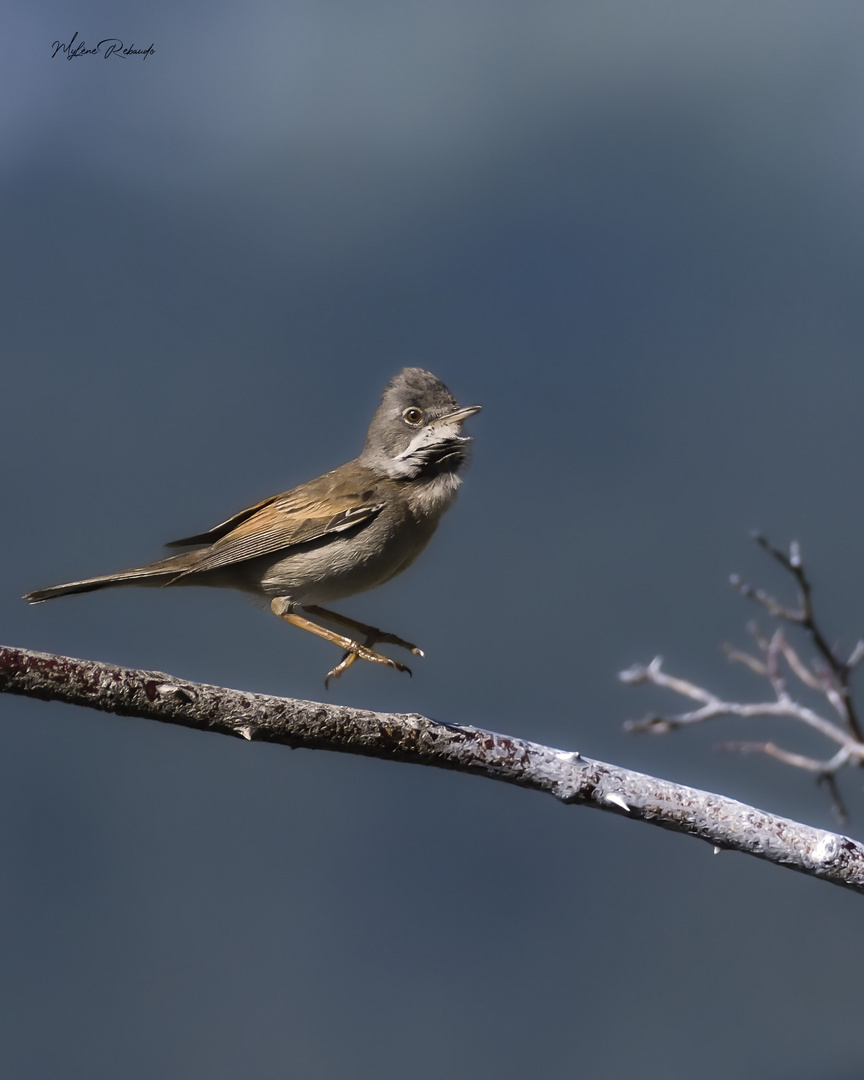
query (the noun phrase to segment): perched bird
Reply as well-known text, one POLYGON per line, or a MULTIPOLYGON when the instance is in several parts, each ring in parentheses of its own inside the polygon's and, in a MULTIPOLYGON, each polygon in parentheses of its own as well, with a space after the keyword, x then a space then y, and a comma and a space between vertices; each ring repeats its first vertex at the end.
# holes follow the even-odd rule
POLYGON ((390 381, 371 423, 361 455, 333 471, 236 514, 210 531, 166 545, 196 548, 144 566, 30 592, 23 598, 35 604, 58 596, 123 585, 203 585, 237 588, 270 599, 271 610, 279 617, 340 646, 345 654, 326 679, 340 676, 358 658, 410 672, 405 665, 374 650, 376 643, 392 643, 422 657, 422 651, 408 641, 318 606, 380 586, 408 567, 426 546, 441 517, 455 499, 470 439, 461 435, 461 422, 480 411, 480 406, 461 408, 441 381, 423 368, 405 368, 390 381), (310 621, 310 614, 353 632, 362 642, 310 621))

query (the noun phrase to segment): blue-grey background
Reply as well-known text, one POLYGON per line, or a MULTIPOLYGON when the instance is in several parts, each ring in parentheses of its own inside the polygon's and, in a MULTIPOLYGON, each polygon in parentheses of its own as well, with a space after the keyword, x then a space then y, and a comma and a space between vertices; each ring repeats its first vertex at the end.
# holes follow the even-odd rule
MULTIPOLYGON (((619 685, 615 672, 662 651, 670 668, 730 695, 764 697, 760 684, 725 664, 721 642, 744 644, 751 610, 726 583, 734 569, 782 593, 787 583, 747 539, 750 527, 803 545, 829 636, 850 648, 864 628, 863 246, 864 10, 841 3, 337 2, 13 4, 4 9, 2 108, 2 641, 256 690, 319 699, 335 651, 229 592, 120 590, 27 607, 23 591, 159 557, 161 542, 191 533, 355 456, 386 380, 405 363, 430 367, 464 403, 483 403, 463 494, 419 564, 384 590, 343 603, 344 611, 419 641, 427 652, 412 678, 358 664, 327 699, 480 724, 718 791, 821 826, 835 827, 825 791, 775 762, 713 753, 718 739, 768 736, 814 753, 828 750, 784 724, 720 724, 659 739, 625 736, 622 721, 679 701, 619 685), (112 35, 157 51, 148 60, 50 57, 77 30, 87 45, 112 35)), ((2 699, 2 1072, 13 1078, 415 1078, 559 1075, 846 1080, 861 1075, 862 898, 674 835, 465 776, 322 753, 295 752, 21 699, 2 699)), ((861 777, 844 777, 853 835, 864 835, 861 777)))

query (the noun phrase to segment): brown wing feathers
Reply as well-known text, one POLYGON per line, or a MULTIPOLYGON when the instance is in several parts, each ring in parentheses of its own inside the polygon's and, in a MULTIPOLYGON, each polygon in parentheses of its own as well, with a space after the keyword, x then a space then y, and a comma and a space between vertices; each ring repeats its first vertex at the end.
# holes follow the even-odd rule
POLYGON ((285 508, 278 499, 264 506, 206 549, 191 554, 199 556, 193 565, 179 575, 210 570, 280 551, 352 528, 376 516, 383 509, 383 504, 351 505, 333 515, 331 506, 299 505, 285 508))

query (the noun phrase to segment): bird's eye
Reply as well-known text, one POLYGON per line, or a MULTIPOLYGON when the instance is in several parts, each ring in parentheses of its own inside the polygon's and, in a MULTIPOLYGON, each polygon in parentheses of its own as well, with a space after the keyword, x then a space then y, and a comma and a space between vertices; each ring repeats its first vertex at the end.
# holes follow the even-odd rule
POLYGON ((418 426, 423 422, 424 414, 422 410, 416 406, 405 409, 401 417, 411 426, 418 426))

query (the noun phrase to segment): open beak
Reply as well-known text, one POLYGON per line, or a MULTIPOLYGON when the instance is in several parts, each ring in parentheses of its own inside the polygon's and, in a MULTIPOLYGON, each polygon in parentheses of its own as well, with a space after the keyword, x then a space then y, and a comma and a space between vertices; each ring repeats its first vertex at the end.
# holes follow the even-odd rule
POLYGON ((481 411, 482 406, 475 405, 458 409, 451 413, 439 418, 436 424, 459 424, 473 415, 481 411))

